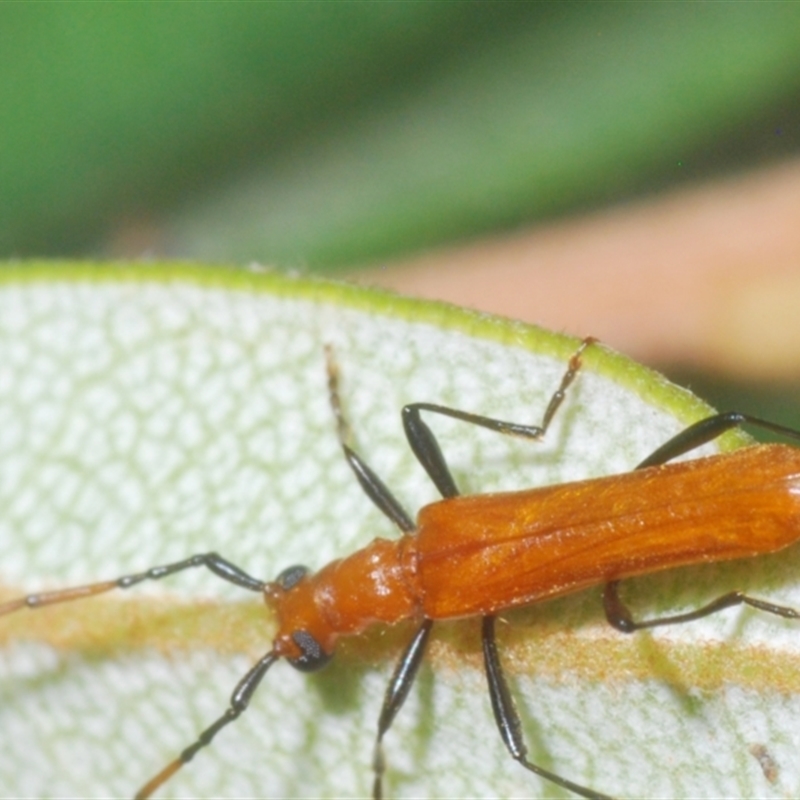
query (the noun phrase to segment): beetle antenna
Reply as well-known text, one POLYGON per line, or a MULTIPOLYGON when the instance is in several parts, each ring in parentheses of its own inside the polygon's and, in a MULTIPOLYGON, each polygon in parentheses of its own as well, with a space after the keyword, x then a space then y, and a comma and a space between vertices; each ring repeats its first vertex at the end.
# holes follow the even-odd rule
POLYGON ((219 731, 239 717, 247 708, 250 700, 268 669, 281 657, 272 649, 256 663, 238 683, 231 696, 229 708, 216 721, 202 732, 194 743, 181 752, 179 756, 145 784, 135 795, 135 800, 144 800, 149 797, 184 765, 191 761, 199 750, 210 744, 219 731))

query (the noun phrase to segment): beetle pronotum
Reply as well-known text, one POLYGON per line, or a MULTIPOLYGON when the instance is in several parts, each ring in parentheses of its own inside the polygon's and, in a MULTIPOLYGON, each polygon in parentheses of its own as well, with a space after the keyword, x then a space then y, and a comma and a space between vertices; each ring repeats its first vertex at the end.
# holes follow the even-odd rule
POLYGON ((411 449, 444 499, 421 508, 415 523, 377 475, 351 447, 348 427, 339 400, 336 365, 328 350, 329 391, 343 454, 368 498, 401 530, 399 540, 376 539, 360 550, 313 573, 300 565, 284 569, 273 582, 259 580, 212 551, 112 580, 25 596, 0 604, 0 615, 72 601, 166 577, 190 568, 204 567, 228 582, 262 595, 276 613, 279 628, 270 650, 247 672, 233 691, 228 709, 179 755, 138 790, 136 798, 149 797, 228 725, 242 714, 267 671, 282 658, 303 672, 320 669, 332 658, 338 637, 358 635, 372 624, 414 619, 418 626, 391 676, 379 716, 375 743, 373 797, 382 798, 385 767, 381 742, 404 702, 421 663, 434 621, 480 615, 483 656, 493 714, 505 747, 522 767, 582 797, 601 798, 606 796, 529 760, 517 711, 504 674, 495 639, 495 616, 500 611, 602 584, 605 616, 621 633, 696 620, 737 604, 787 618, 798 618, 798 611, 732 591, 690 612, 637 621, 617 594, 619 580, 677 566, 747 557, 780 550, 800 538, 795 521, 800 513, 800 449, 782 445, 759 445, 692 461, 668 463, 739 425, 748 424, 799 439, 799 432, 737 412, 717 414, 695 423, 657 449, 630 473, 514 492, 462 497, 433 433, 423 419, 423 413, 443 415, 503 434, 537 440, 545 435, 580 367, 582 353, 594 340, 586 338, 572 358, 538 425, 512 423, 421 401, 404 406, 401 419, 411 449))

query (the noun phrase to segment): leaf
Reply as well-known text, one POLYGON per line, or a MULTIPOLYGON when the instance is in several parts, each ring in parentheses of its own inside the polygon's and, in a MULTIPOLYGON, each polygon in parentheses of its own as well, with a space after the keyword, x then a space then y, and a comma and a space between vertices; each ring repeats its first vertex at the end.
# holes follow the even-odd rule
MULTIPOLYGON (((340 369, 342 401, 360 452, 411 513, 437 496, 405 442, 398 412, 405 402, 426 400, 516 421, 537 422, 578 342, 515 322, 336 283, 180 264, 134 265, 29 264, 8 266, 0 275, 0 578, 4 596, 110 578, 213 549, 257 577, 270 578, 292 563, 318 567, 396 530, 366 499, 341 456, 329 403, 323 347, 331 344, 340 369)), ((605 625, 594 590, 505 615, 500 631, 502 655, 522 712, 532 759, 570 779, 619 796, 782 796, 796 793, 797 646, 795 624, 736 610, 691 625, 626 638, 605 625)), ((129 796, 223 712, 238 678, 269 648, 274 621, 260 600, 201 571, 189 571, 130 591, 1 618, 0 785, 4 797, 129 796)), ((277 663, 243 716, 163 787, 162 797, 352 797, 369 795, 375 726, 388 674, 412 628, 404 624, 346 642, 331 667, 310 677, 277 663)), ((628 470, 672 434, 710 410, 687 392, 601 346, 593 346, 546 440, 533 445, 446 420, 431 420, 457 481, 465 493, 524 487, 628 470)), ((386 789, 390 797, 544 797, 565 795, 514 764, 500 741, 489 710, 475 620, 441 623, 418 682, 385 740, 389 769, 386 789)), ((644 614, 690 607, 734 586, 798 606, 795 558, 782 555, 737 565, 699 567, 634 581, 625 594, 644 614)), ((738 433, 722 442, 727 448, 747 441, 738 433)))

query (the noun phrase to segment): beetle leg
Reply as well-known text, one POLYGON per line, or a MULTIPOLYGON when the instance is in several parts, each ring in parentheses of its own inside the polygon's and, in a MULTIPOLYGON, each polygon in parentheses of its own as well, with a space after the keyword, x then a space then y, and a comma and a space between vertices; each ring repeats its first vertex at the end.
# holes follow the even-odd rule
POLYGON ((751 597, 739 591, 734 591, 721 596, 696 610, 680 614, 640 621, 634 620, 628 608, 618 595, 618 581, 612 581, 604 587, 603 600, 606 617, 609 623, 618 630, 625 633, 630 633, 637 630, 692 621, 708 616, 724 609, 740 605, 746 605, 771 614, 791 619, 800 619, 800 613, 792 608, 771 603, 751 597))
POLYGON ((523 738, 520 718, 506 680, 497 650, 494 622, 495 616, 484 616, 482 622, 482 640, 485 666, 492 709, 503 742, 514 759, 524 767, 537 775, 582 797, 598 800, 609 800, 608 796, 574 783, 527 760, 527 748, 523 738))
POLYGON ((637 465, 636 469, 660 465, 701 446, 717 438, 730 429, 744 425, 749 425, 792 438, 800 440, 800 432, 790 428, 739 412, 719 413, 694 423, 666 442, 637 465))
POLYGON ((431 403, 414 403, 406 405, 402 411, 403 426, 410 446, 443 497, 454 497, 459 493, 435 436, 421 416, 422 411, 439 414, 477 425, 502 434, 537 440, 543 437, 565 397, 568 388, 574 380, 581 366, 581 357, 585 349, 595 342, 595 338, 587 337, 570 359, 566 370, 557 389, 551 397, 539 425, 529 425, 504 421, 431 403))
POLYGON ((422 660, 433 623, 431 619, 426 619, 422 624, 406 649, 396 666, 386 691, 379 719, 373 761, 374 778, 373 789, 373 800, 382 800, 382 778, 385 771, 385 761, 382 748, 382 739, 405 701, 416 676, 422 660))

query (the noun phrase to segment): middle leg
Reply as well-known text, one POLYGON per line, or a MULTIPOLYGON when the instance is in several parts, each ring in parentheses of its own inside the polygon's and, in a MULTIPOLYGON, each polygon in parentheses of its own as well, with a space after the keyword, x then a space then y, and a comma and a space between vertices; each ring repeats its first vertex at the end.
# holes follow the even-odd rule
POLYGON ((431 403, 414 403, 404 406, 402 413, 403 424, 409 444, 415 455, 430 477, 443 497, 456 497, 459 492, 436 438, 421 416, 422 411, 443 415, 486 428, 502 434, 535 440, 541 439, 546 433, 552 420, 563 403, 567 390, 574 380, 581 366, 581 357, 585 349, 597 341, 589 336, 582 343, 570 359, 566 370, 558 387, 549 400, 540 425, 531 425, 508 422, 431 403))

